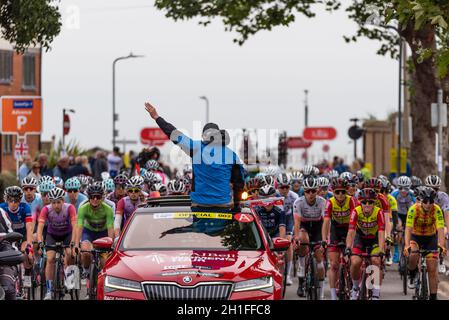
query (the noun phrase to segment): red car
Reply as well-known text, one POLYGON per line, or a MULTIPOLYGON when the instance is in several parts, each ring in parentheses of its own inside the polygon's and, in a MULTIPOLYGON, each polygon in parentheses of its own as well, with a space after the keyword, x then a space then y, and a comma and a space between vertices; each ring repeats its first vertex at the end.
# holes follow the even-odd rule
MULTIPOLYGON (((190 206, 177 206, 172 203, 167 206, 141 208, 137 210, 127 224, 98 278, 97 298, 101 300, 119 300, 123 299, 144 300, 189 299, 231 300, 250 299, 282 299, 283 283, 283 253, 290 245, 289 240, 278 238, 271 240, 264 230, 257 216, 249 209, 245 209, 239 214, 212 212, 191 212, 190 206)), ((97 245, 104 247, 113 246, 110 237, 108 241, 98 241, 97 245)))

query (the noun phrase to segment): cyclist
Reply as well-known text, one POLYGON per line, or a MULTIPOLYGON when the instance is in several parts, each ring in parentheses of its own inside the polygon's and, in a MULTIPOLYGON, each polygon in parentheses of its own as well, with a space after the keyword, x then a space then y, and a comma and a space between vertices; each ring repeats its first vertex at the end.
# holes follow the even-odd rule
POLYGON ((150 197, 161 197, 166 196, 168 192, 167 187, 163 184, 159 182, 151 186, 150 193, 150 197))
POLYGON ((146 171, 143 176, 144 180, 144 184, 143 189, 145 192, 150 193, 151 191, 151 186, 156 183, 157 183, 160 177, 158 176, 154 173, 150 171, 146 171))
POLYGON ((61 190, 64 186, 64 182, 63 179, 57 176, 53 177, 54 182, 56 187, 61 188, 61 190))
MULTIPOLYGON (((381 263, 385 250, 385 228, 384 215, 381 209, 375 205, 378 196, 373 189, 362 189, 359 195, 359 200, 361 205, 357 207, 352 211, 346 243, 345 257, 351 255, 351 266, 350 270, 353 286, 351 296, 351 300, 356 300, 358 296, 360 283, 362 258, 359 256, 365 253, 369 249, 368 254, 377 256, 371 258, 371 264, 375 266, 381 271, 381 263)), ((372 300, 379 300, 380 296, 380 288, 382 275, 378 274, 379 284, 372 289, 372 300)))
POLYGON ((323 176, 318 178, 319 189, 318 194, 320 196, 327 200, 328 200, 333 197, 333 194, 330 190, 329 192, 329 187, 330 183, 329 179, 323 176))
POLYGON ((78 178, 81 184, 80 193, 86 195, 86 190, 91 183, 91 181, 90 177, 84 175, 80 175, 76 178, 78 178))
POLYGON ((74 205, 75 209, 78 210, 81 205, 88 200, 86 195, 80 192, 81 188, 81 183, 79 179, 75 177, 66 180, 65 185, 66 194, 65 198, 65 202, 74 205))
POLYGON ((168 182, 168 178, 167 176, 162 170, 159 163, 155 160, 148 160, 145 166, 147 172, 152 172, 160 177, 162 183, 165 184, 168 182))
MULTIPOLYGON (((442 210, 435 202, 437 194, 431 187, 423 187, 420 192, 420 202, 415 204, 409 209, 406 222, 404 255, 409 256, 408 265, 408 271, 410 275, 410 279, 409 288, 413 289, 415 285, 419 257, 417 253, 413 252, 419 250, 439 251, 446 255, 444 231, 444 219, 442 210)), ((438 284, 438 275, 437 268, 439 255, 436 253, 430 253, 426 258, 429 279, 430 299, 437 300, 438 284)))
MULTIPOLYGON (((398 211, 396 198, 395 198, 390 194, 391 190, 391 184, 386 178, 381 180, 381 186, 380 193, 384 195, 388 201, 389 207, 388 218, 385 214, 385 220, 388 219, 390 224, 393 235, 397 234, 396 233, 398 221, 398 211)), ((393 262, 395 263, 399 262, 399 257, 398 240, 396 235, 393 240, 394 246, 394 254, 392 258, 391 253, 386 259, 386 265, 391 266, 393 262)))
MULTIPOLYGON (((298 195, 292 191, 290 191, 291 178, 289 174, 285 173, 280 173, 276 179, 278 185, 278 189, 276 195, 278 197, 284 197, 284 209, 286 221, 286 233, 287 239, 291 241, 292 239, 294 225, 293 208, 294 203, 298 199, 298 195)), ((287 277, 286 282, 288 286, 294 284, 291 278, 293 255, 293 248, 291 245, 287 252, 287 277)))
POLYGON ((347 194, 348 183, 344 179, 338 178, 332 181, 332 187, 334 195, 331 199, 327 201, 326 209, 323 222, 322 237, 323 241, 329 240, 328 251, 330 263, 329 278, 329 283, 332 300, 337 300, 336 287, 336 283, 338 278, 339 260, 342 253, 339 244, 346 243, 346 238, 348 231, 351 214, 355 207, 355 199, 347 194))
POLYGON ((274 187, 275 183, 275 180, 273 176, 269 175, 261 175, 263 176, 259 176, 259 184, 261 187, 264 186, 269 185, 274 187))
MULTIPOLYGON (((314 242, 322 242, 322 229, 324 213, 326 208, 326 200, 322 197, 317 195, 319 188, 319 182, 313 177, 308 177, 303 182, 303 186, 305 195, 297 199, 294 203, 294 211, 295 227, 294 225, 295 242, 305 243, 314 242)), ((323 246, 315 249, 315 256, 317 263, 317 276, 319 280, 319 297, 323 300, 324 292, 324 286, 325 270, 323 260, 325 243, 323 246)), ((299 251, 298 268, 298 273, 299 283, 297 293, 300 297, 304 297, 304 288, 303 288, 305 273, 305 258, 308 254, 309 246, 300 246, 298 250, 299 251)))
POLYGON ((397 185, 398 189, 392 192, 391 195, 397 200, 398 210, 398 216, 399 220, 398 229, 400 230, 404 230, 408 211, 411 206, 416 203, 416 198, 411 190, 410 190, 412 183, 410 178, 406 176, 402 176, 397 179, 397 185))
POLYGON ((130 218, 139 205, 143 203, 145 199, 142 196, 143 178, 139 176, 135 176, 128 180, 126 187, 126 191, 128 195, 120 200, 117 205, 114 221, 114 233, 115 237, 119 237, 121 231, 126 223, 130 218))
POLYGON ((123 174, 118 174, 114 179, 115 191, 110 193, 106 198, 111 201, 117 204, 119 200, 126 196, 126 192, 125 187, 128 181, 128 177, 127 176, 123 174))
MULTIPOLYGON (((71 231, 76 224, 76 208, 71 204, 64 202, 65 195, 65 191, 59 188, 54 188, 49 194, 50 205, 44 207, 40 213, 38 223, 39 221, 37 236, 39 247, 43 247, 43 231, 46 224, 48 223, 47 230, 47 234, 45 242, 47 246, 54 246, 58 242, 62 242, 64 246, 74 245, 75 241, 75 233, 71 231)), ((47 291, 44 300, 51 300, 52 296, 55 264, 55 248, 47 248, 47 262, 45 272, 47 291)), ((74 264, 71 258, 72 254, 70 246, 65 249, 65 266, 74 264)))
POLYGON ((302 180, 303 178, 301 172, 297 171, 296 171, 292 173, 292 183, 291 190, 297 194, 299 196, 301 195, 302 191, 302 180))
POLYGON ((169 196, 170 195, 185 195, 186 193, 186 187, 183 181, 179 180, 170 180, 167 187, 169 196))
POLYGON ((107 195, 115 191, 115 187, 114 180, 111 178, 107 178, 109 179, 105 179, 102 181, 103 187, 105 190, 105 192, 107 195))
POLYGON ((328 179, 331 181, 335 179, 339 178, 339 175, 338 171, 334 170, 332 170, 328 172, 328 179))
MULTIPOLYGON (((437 195, 435 200, 435 204, 437 204, 441 208, 445 220, 446 232, 446 239, 449 239, 449 233, 447 233, 447 229, 449 226, 449 198, 448 194, 440 190, 441 184, 441 179, 436 175, 429 175, 425 180, 425 186, 430 187, 435 190, 437 195)), ((443 260, 441 260, 439 266, 439 273, 446 273, 446 267, 443 260)))
POLYGON ((418 194, 418 188, 423 185, 422 181, 419 177, 415 176, 410 177, 412 185, 411 186, 411 190, 412 190, 415 196, 415 198, 418 194))
MULTIPOLYGON (((24 194, 21 201, 23 203, 27 203, 30 207, 32 218, 36 217, 40 213, 42 201, 41 196, 37 191, 37 187, 38 183, 36 179, 32 177, 25 177, 21 183, 22 190, 24 194)), ((33 223, 35 223, 35 221, 33 218, 33 223)), ((33 228, 34 231, 34 225, 33 228)))
MULTIPOLYGON (((105 237, 114 238, 114 214, 111 208, 103 202, 104 194, 104 190, 101 183, 94 183, 86 189, 89 198, 88 202, 84 204, 78 209, 75 245, 77 249, 81 240, 81 250, 86 251, 93 250, 92 242, 100 238, 105 237)), ((91 263, 92 257, 91 253, 81 253, 81 262, 83 266, 83 277, 88 277, 88 269, 91 263)), ((102 257, 101 264, 103 266, 105 261, 105 257, 102 257)))
MULTIPOLYGON (((276 206, 272 204, 267 204, 269 205, 257 206, 254 209, 258 216, 260 217, 262 225, 264 226, 271 238, 279 237, 286 238, 286 225, 285 212, 281 206, 276 206)), ((275 197, 276 191, 273 186, 269 185, 265 185, 259 189, 259 199, 265 199, 275 197)))

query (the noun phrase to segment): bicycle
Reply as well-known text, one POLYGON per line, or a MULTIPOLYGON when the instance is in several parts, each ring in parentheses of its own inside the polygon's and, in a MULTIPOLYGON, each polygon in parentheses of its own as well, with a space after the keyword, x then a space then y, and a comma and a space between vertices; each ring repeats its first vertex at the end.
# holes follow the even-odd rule
POLYGON ((317 265, 315 255, 315 251, 323 244, 320 242, 311 242, 307 243, 299 243, 299 246, 309 246, 309 252, 306 257, 305 268, 306 281, 305 282, 305 287, 307 294, 307 300, 319 300, 319 291, 318 293, 319 286, 319 282, 316 276, 317 269, 317 265))
MULTIPOLYGON (((370 254, 372 247, 366 247, 365 253, 359 254, 351 254, 351 256, 358 256, 362 258, 362 263, 361 270, 362 268, 361 284, 360 282, 361 287, 358 296, 358 300, 372 300, 372 289, 368 288, 367 285, 368 273, 367 271, 371 265, 371 258, 378 257, 382 258, 384 256, 380 254, 373 254, 375 255, 370 254)), ((379 279, 383 272, 383 260, 381 263, 379 279)), ((368 274, 371 275, 372 273, 368 274)))
MULTIPOLYGON (((346 259, 343 254, 340 254, 339 271, 337 283, 336 287, 338 300, 350 300, 350 298, 352 287, 352 282, 350 274, 350 269, 349 260, 346 259)), ((346 243, 341 242, 337 244, 337 248, 342 252, 346 249, 346 243)))
POLYGON ((399 241, 400 240, 401 240, 400 247, 400 254, 399 252, 400 257, 398 267, 399 272, 402 283, 403 294, 406 295, 408 294, 407 290, 408 290, 407 282, 408 280, 408 276, 407 267, 408 261, 403 252, 404 250, 405 245, 403 236, 404 232, 405 231, 401 230, 399 231, 394 231, 395 236, 397 236, 399 241))
MULTIPOLYGON (((89 300, 97 300, 97 285, 98 275, 101 269, 101 261, 100 257, 102 253, 109 253, 111 249, 95 249, 95 248, 91 250, 80 250, 81 253, 88 253, 92 254, 93 258, 91 264, 89 268, 89 278, 86 284, 89 300)), ((284 293, 285 295, 285 290, 284 293)))
POLYGON ((43 300, 46 290, 46 279, 45 272, 47 260, 47 257, 45 247, 41 247, 43 248, 39 248, 42 250, 42 254, 37 258, 35 258, 35 261, 33 267, 33 277, 32 279, 33 285, 39 292, 39 296, 40 300, 43 300))
POLYGON ((438 250, 414 250, 410 253, 420 253, 420 263, 421 267, 418 270, 419 274, 416 280, 415 287, 415 293, 412 300, 429 300, 430 295, 429 294, 429 286, 427 266, 427 255, 441 252, 438 250))
POLYGON ((53 280, 54 286, 52 294, 52 300, 64 300, 66 294, 66 290, 64 282, 65 277, 64 266, 65 249, 70 247, 63 244, 63 242, 56 242, 55 245, 46 245, 46 250, 51 249, 55 251, 55 265, 54 282, 53 280))
MULTIPOLYGON (((33 289, 32 280, 32 276, 33 268, 30 269, 31 274, 25 275, 25 269, 22 263, 17 266, 18 275, 16 281, 16 291, 19 299, 26 300, 30 300, 35 298, 35 293, 33 289)), ((30 263, 28 256, 32 251, 28 247, 22 252, 25 256, 25 259, 30 263)))

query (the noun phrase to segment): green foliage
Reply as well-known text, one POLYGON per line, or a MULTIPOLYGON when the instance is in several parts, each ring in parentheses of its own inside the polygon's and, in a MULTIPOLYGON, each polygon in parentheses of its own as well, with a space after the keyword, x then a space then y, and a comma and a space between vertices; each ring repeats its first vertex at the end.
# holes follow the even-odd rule
POLYGON ((10 42, 15 44, 16 51, 23 53, 28 47, 40 45, 48 51, 50 48, 50 44, 56 36, 60 33, 61 27, 61 16, 58 9, 59 0, 0 0, 0 30, 2 37, 10 42))
MULTIPOLYGON (((79 144, 76 140, 70 140, 66 145, 65 149, 67 155, 75 157, 78 156, 84 155, 88 155, 88 154, 87 150, 81 148, 79 144)), ((52 150, 48 158, 48 166, 51 167, 57 166, 56 165, 60 157, 63 150, 62 140, 59 140, 56 148, 52 150)))

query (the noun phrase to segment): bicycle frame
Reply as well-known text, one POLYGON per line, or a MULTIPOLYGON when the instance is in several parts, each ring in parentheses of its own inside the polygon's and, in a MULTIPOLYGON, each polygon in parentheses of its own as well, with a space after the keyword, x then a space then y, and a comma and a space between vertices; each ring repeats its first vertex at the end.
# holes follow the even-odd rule
POLYGON ((64 265, 65 249, 71 246, 64 246, 62 242, 58 242, 53 246, 46 245, 46 250, 51 249, 55 250, 55 268, 54 279, 53 300, 63 300, 65 296, 66 292, 64 281, 65 276, 64 269, 64 265))
POLYGON ((321 242, 312 242, 308 243, 299 243, 299 246, 309 246, 309 251, 306 257, 305 271, 306 277, 306 288, 307 296, 308 300, 319 300, 319 293, 318 295, 319 284, 318 279, 316 274, 317 270, 315 254, 316 250, 318 250, 321 245, 321 242))
MULTIPOLYGON (((371 258, 376 257, 381 257, 378 254, 372 255, 368 252, 371 252, 372 248, 371 247, 367 247, 364 254, 351 254, 351 256, 358 256, 362 259, 362 263, 361 267, 362 271, 361 282, 360 284, 361 286, 358 297, 358 300, 371 300, 372 296, 372 289, 368 288, 367 289, 366 282, 368 277, 367 272, 368 267, 372 265, 371 260, 371 258)), ((381 262, 380 271, 382 274, 383 272, 383 262, 381 262)))
POLYGON ((410 253, 418 253, 420 256, 420 260, 418 268, 419 274, 415 288, 415 293, 413 297, 414 300, 429 300, 429 292, 430 294, 429 285, 430 283, 428 278, 427 263, 427 255, 435 253, 439 253, 439 250, 414 250, 410 253))

